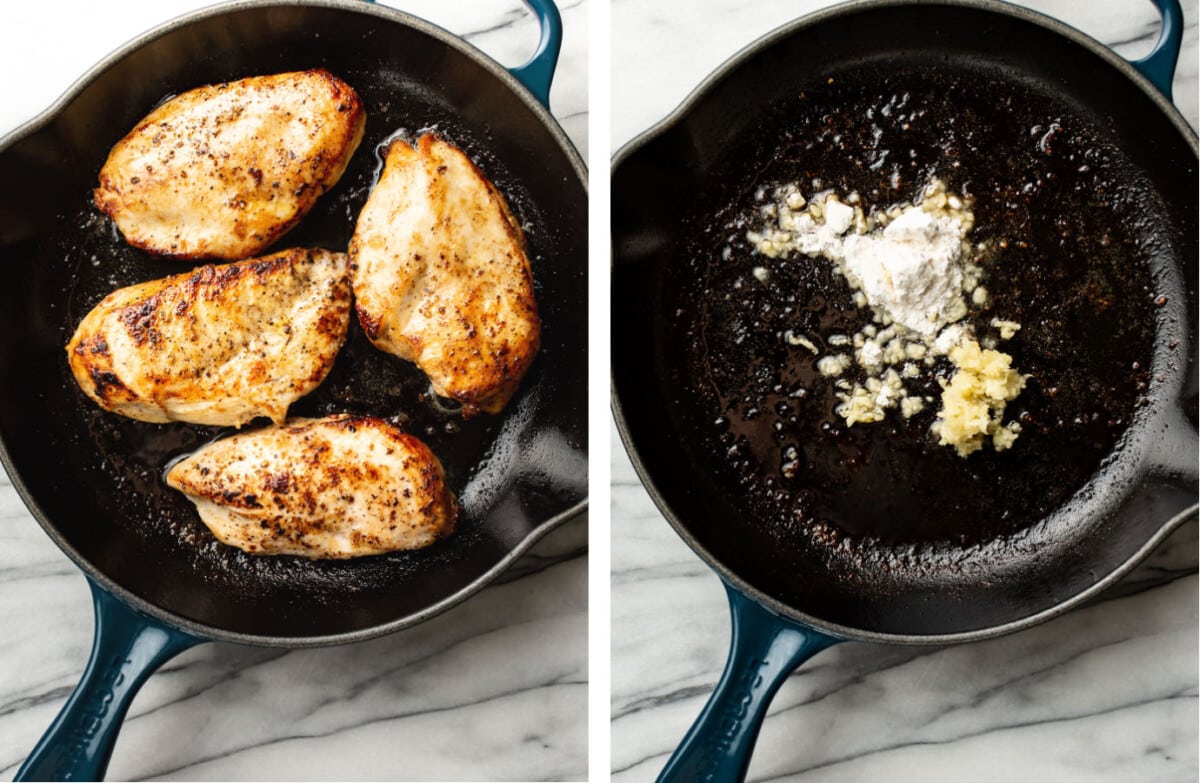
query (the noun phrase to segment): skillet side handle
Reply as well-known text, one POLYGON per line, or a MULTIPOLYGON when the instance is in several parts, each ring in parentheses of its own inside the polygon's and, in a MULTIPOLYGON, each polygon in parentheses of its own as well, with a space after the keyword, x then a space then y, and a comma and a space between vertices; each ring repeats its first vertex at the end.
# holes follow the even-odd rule
POLYGON ((1161 437, 1156 440, 1151 456, 1153 473, 1191 491, 1192 500, 1194 504, 1194 488, 1200 477, 1200 434, 1189 421, 1185 412, 1178 407, 1171 410, 1166 416, 1166 423, 1161 437))
POLYGON ((75 780, 101 780, 106 770, 120 727, 130 704, 143 682, 162 664, 184 650, 205 640, 165 625, 127 606, 89 579, 95 612, 95 629, 92 653, 80 682, 55 720, 17 773, 15 781, 36 780, 56 781, 75 780))
POLYGON ((1152 51, 1144 57, 1137 60, 1132 60, 1131 64, 1148 79, 1169 100, 1173 100, 1172 87, 1173 79, 1180 52, 1184 21, 1180 0, 1152 0, 1162 16, 1162 27, 1160 35, 1152 51))
POLYGON ((698 781, 743 781, 746 774, 753 749, 769 704, 782 683, 796 667, 812 656, 840 640, 781 618, 745 596, 733 587, 726 585, 732 618, 732 638, 729 658, 721 678, 707 704, 658 778, 659 783, 680 783, 698 781))
POLYGON ((524 85, 545 108, 549 109, 549 95, 561 48, 563 31, 561 16, 553 0, 523 0, 538 19, 541 32, 537 48, 531 57, 525 64, 509 69, 513 76, 524 85))

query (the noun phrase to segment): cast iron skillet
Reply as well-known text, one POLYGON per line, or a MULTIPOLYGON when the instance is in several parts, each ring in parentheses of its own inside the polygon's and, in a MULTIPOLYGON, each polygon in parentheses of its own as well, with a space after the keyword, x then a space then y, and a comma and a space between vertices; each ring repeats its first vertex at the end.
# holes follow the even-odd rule
POLYGON ((763 715, 782 680, 805 659, 841 639, 925 645, 972 641, 1022 629, 1065 612, 1115 582, 1197 509, 1196 367, 1197 137, 1167 100, 1183 21, 1177 1, 1158 0, 1165 31, 1150 56, 1131 65, 1076 30, 1025 9, 981 1, 922 3, 885 1, 848 4, 801 19, 757 41, 718 70, 677 111, 617 154, 613 172, 613 384, 617 426, 642 481, 676 532, 723 578, 734 618, 730 658, 716 691, 662 774, 664 780, 730 780, 743 778, 763 715), (800 179, 809 191, 852 186, 882 204, 908 200, 932 170, 975 195, 978 232, 1020 237, 989 270, 998 315, 1017 310, 1028 334, 1009 343, 1018 367, 1036 371, 1024 396, 1023 439, 1003 454, 988 450, 963 461, 927 439, 932 411, 910 423, 841 427, 811 367, 816 357, 781 347, 780 333, 791 323, 819 336, 861 317, 841 282, 803 259, 771 263, 749 252, 740 223, 759 187, 800 179), (1106 403, 1112 416, 1060 421, 1065 399, 1097 415, 1106 403), (780 468, 788 444, 800 452, 799 467, 780 468), (1080 250, 1093 255, 1094 274, 1078 271, 1080 250), (769 267, 765 282, 748 273, 756 263, 769 267), (798 383, 813 394, 788 396, 798 383))
POLYGON ((532 60, 510 73, 463 41, 419 19, 366 4, 333 0, 301 3, 240 2, 192 14, 146 33, 97 65, 46 113, 0 142, 0 180, 10 185, 0 204, 0 260, 8 280, 0 294, 0 458, 33 516, 90 580, 96 611, 95 646, 82 682, 19 773, 19 779, 96 778, 104 772, 121 721, 138 687, 154 669, 186 647, 208 640, 296 647, 350 643, 405 628, 444 611, 483 587, 548 531, 584 508, 586 496, 586 301, 586 173, 578 154, 545 107, 561 40, 561 20, 551 0, 525 0, 541 23, 541 42, 532 60), (222 434, 217 428, 143 424, 102 412, 85 400, 68 374, 63 346, 83 314, 113 288, 191 268, 132 250, 88 203, 97 172, 112 144, 164 97, 208 82, 323 66, 357 88, 369 114, 364 140, 344 178, 277 247, 312 245, 343 250, 380 165, 376 147, 391 135, 431 127, 465 148, 507 196, 525 226, 544 328, 541 354, 503 415, 464 419, 427 394, 428 382, 415 368, 369 347, 356 325, 328 380, 291 410, 302 417, 344 411, 390 417, 426 440, 441 459, 465 512, 452 539, 426 550, 344 562, 312 562, 298 558, 252 558, 212 540, 181 496, 164 489, 160 475, 170 459, 222 434))

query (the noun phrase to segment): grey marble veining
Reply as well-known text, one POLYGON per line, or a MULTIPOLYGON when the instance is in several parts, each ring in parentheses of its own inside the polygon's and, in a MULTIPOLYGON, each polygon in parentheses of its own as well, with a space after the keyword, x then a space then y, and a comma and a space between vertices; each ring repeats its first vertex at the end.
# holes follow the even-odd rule
MULTIPOLYGON (((750 780, 798 783, 946 783, 1195 781, 1198 773, 1197 664, 1197 525, 1186 523, 1134 572, 1094 603, 1026 632, 970 645, 946 647, 904 647, 846 643, 819 654, 786 681, 770 707, 750 768, 750 780)), ((621 783, 652 780, 702 708, 721 672, 730 640, 728 611, 721 582, 674 533, 641 487, 614 429, 612 440, 612 779, 621 783)), ((613 0, 613 129, 615 149, 665 116, 711 71, 752 40, 797 16, 831 4, 822 0, 712 0, 703 4, 672 0, 613 0)), ((1069 22, 1129 57, 1147 52, 1158 31, 1153 5, 1137 0, 1037 0, 1024 4, 1069 22)), ((1197 122, 1197 3, 1187 1, 1183 51, 1174 86, 1177 104, 1194 129, 1197 122)))
MULTIPOLYGON (((357 645, 298 651, 206 644, 180 655, 150 679, 134 702, 109 769, 110 779, 204 779, 579 780, 587 770, 587 516, 567 523, 543 539, 493 586, 439 617, 407 631, 357 645)), ((5 476, 0 471, 0 778, 10 779, 75 685, 90 650, 92 627, 90 596, 83 578, 33 521, 5 476)), ((0 107, 0 135, 41 111, 94 62, 142 30, 205 4, 197 0, 164 0, 99 4, 73 2, 15 4, 0 12, 0 68, 8 74, 0 107)), ((534 49, 539 31, 519 0, 389 2, 461 35, 506 66, 521 64, 534 49)), ((561 1, 565 30, 564 46, 550 101, 554 113, 584 155, 587 147, 587 3, 583 0, 561 1)))

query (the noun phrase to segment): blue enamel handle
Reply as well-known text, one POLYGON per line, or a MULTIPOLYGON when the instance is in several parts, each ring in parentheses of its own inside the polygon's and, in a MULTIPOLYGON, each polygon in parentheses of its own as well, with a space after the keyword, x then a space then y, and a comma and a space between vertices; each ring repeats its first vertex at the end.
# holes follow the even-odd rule
POLYGON ((1160 35, 1152 51, 1143 58, 1131 61, 1132 65, 1148 79, 1168 100, 1172 100, 1172 83, 1180 52, 1184 21, 1180 0, 1152 0, 1162 16, 1162 27, 1160 35))
MULTIPOLYGON (((536 50, 527 62, 522 65, 511 68, 509 72, 545 107, 549 110, 549 94, 561 48, 563 31, 561 16, 553 0, 523 0, 537 18, 540 28, 540 39, 536 50)), ((371 4, 376 0, 365 0, 371 4)))
POLYGON ((544 107, 549 108, 549 94, 561 47, 563 31, 560 13, 552 0, 523 0, 537 17, 541 32, 538 46, 531 58, 524 64, 509 70, 533 95, 544 107))
POLYGON ((129 607, 89 579, 95 612, 95 628, 92 654, 80 682, 55 720, 16 774, 15 781, 37 780, 56 781, 102 779, 128 707, 144 681, 162 664, 187 648, 206 640, 165 625, 129 607))
POLYGON ((726 585, 732 619, 732 637, 729 657, 723 674, 707 704, 657 779, 662 783, 692 783, 696 781, 742 781, 746 775, 754 745, 770 702, 787 676, 802 662, 840 640, 780 617, 731 587, 726 585))

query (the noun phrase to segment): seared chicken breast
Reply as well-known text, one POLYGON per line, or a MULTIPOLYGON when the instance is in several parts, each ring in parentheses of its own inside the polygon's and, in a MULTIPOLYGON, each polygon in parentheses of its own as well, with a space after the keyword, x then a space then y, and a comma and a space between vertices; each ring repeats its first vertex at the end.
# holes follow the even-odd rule
POLYGON ((380 419, 340 415, 321 419, 297 419, 282 425, 236 435, 211 443, 170 468, 166 483, 186 494, 196 507, 201 519, 219 540, 250 553, 340 559, 425 547, 452 533, 458 506, 447 488, 441 464, 424 443, 380 419))
POLYGON ((205 266, 190 272, 113 291, 84 317, 66 348, 70 367, 82 390, 103 408, 145 422, 180 421, 205 425, 240 426, 261 415, 283 422, 290 404, 319 385, 330 370, 348 331, 351 301, 346 256, 322 250, 294 249, 255 259, 218 266, 205 266))
POLYGON ((320 196, 337 182, 362 138, 366 117, 358 96, 348 84, 320 69, 250 78, 191 90, 162 103, 115 145, 101 171, 93 200, 100 210, 111 216, 128 242, 149 252, 184 258, 241 259, 258 254, 298 222, 320 196))
POLYGON ((499 412, 513 394, 539 349, 540 325, 523 234, 504 198, 461 150, 427 133, 414 146, 400 139, 388 147, 383 172, 360 215, 348 250, 358 318, 369 339, 379 348, 415 364, 429 376, 435 393, 460 402, 467 416, 477 411, 499 412))

